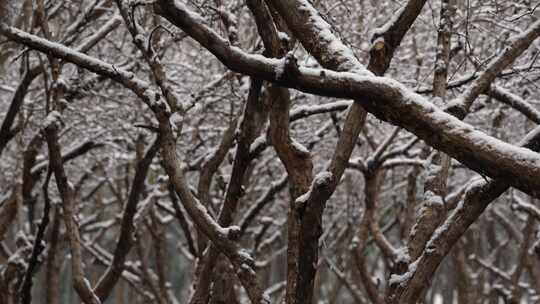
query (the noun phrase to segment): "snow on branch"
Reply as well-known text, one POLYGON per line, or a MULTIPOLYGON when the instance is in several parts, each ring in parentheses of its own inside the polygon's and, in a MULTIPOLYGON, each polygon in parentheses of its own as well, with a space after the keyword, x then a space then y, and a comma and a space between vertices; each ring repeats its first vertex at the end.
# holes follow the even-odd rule
POLYGON ((506 104, 520 112, 533 122, 540 124, 540 112, 537 110, 530 104, 519 96, 510 92, 504 88, 500 87, 501 86, 492 85, 489 90, 488 94, 492 97, 496 99, 505 104, 506 104))
POLYGON ((276 80, 275 67, 280 64, 279 60, 266 58, 259 55, 250 55, 235 47, 230 47, 225 40, 203 24, 197 22, 197 18, 182 5, 173 5, 166 1, 159 1, 156 5, 160 14, 179 27, 209 50, 228 67, 238 72, 261 78, 306 92, 321 95, 342 98, 359 99, 364 108, 379 118, 404 128, 413 133, 431 145, 463 163, 470 168, 493 178, 507 178, 514 181, 513 185, 524 191, 537 196, 540 182, 539 155, 528 150, 511 145, 489 136, 441 110, 425 99, 395 80, 384 77, 365 76, 352 73, 299 67, 299 73, 294 78, 286 77, 276 80))

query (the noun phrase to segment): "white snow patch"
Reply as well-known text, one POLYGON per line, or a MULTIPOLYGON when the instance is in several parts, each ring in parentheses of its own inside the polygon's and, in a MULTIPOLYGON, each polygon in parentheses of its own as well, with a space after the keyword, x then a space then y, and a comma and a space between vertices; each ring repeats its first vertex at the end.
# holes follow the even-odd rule
POLYGON ((409 263, 408 271, 402 274, 392 274, 389 280, 389 285, 392 286, 398 285, 403 286, 407 281, 411 279, 416 271, 418 261, 416 261, 410 264, 409 263))
POLYGON ((332 173, 328 171, 322 171, 316 175, 311 185, 309 190, 305 193, 301 195, 295 200, 295 204, 296 208, 299 208, 305 205, 311 196, 313 191, 315 187, 323 187, 331 183, 334 177, 332 173))
POLYGON ((408 250, 409 249, 405 246, 402 247, 396 250, 396 258, 395 262, 398 263, 409 263, 410 261, 410 256, 408 250))
POLYGON ((291 139, 292 145, 292 146, 298 151, 304 154, 309 154, 309 150, 307 148, 297 141, 293 139, 292 141, 291 139))
POLYGON ((285 69, 286 59, 284 58, 280 60, 278 65, 274 66, 274 71, 276 75, 276 80, 280 80, 282 77, 285 71, 285 69))
POLYGON ((274 223, 274 219, 272 217, 266 216, 264 216, 260 218, 261 225, 262 224, 270 224, 274 223))
POLYGON ((315 176, 314 180, 314 184, 317 186, 322 186, 330 184, 332 182, 333 178, 334 177, 332 173, 328 171, 322 171, 315 176))
POLYGON ((254 153, 259 147, 266 145, 267 140, 266 139, 266 134, 265 134, 256 138, 250 146, 250 154, 254 153))
POLYGON ((278 32, 278 36, 281 41, 289 41, 290 39, 288 35, 284 32, 278 31, 277 34, 278 32))
POLYGON ((319 39, 328 46, 329 52, 333 56, 337 56, 345 59, 341 63, 337 68, 337 70, 353 71, 365 75, 372 75, 358 60, 350 48, 343 44, 341 40, 335 35, 330 24, 325 21, 320 15, 318 11, 306 0, 301 0, 301 4, 300 9, 304 11, 310 15, 310 20, 318 31, 319 39))
POLYGON ((56 125, 59 126, 61 122, 61 114, 57 111, 51 111, 46 117, 43 123, 43 128, 46 128, 54 124, 58 124, 56 125))
POLYGON ((239 226, 234 225, 224 228, 223 229, 223 234, 224 234, 230 239, 237 239, 240 234, 241 230, 239 226))
POLYGON ((249 252, 245 249, 240 249, 238 252, 238 254, 242 259, 243 260, 248 263, 253 264, 254 264, 254 260, 249 252))
POLYGON ((443 206, 444 204, 442 197, 439 195, 438 195, 431 191, 427 191, 424 195, 424 199, 427 206, 443 206))
POLYGON ((307 192, 299 196, 295 201, 295 205, 297 208, 302 206, 306 204, 311 194, 311 188, 310 191, 307 192))

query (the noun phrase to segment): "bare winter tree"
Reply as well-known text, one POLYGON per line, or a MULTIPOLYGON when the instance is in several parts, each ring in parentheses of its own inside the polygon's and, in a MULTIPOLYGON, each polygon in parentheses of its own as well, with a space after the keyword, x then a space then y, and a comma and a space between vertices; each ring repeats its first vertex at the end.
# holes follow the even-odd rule
POLYGON ((540 303, 540 131, 539 88, 540 70, 540 1, 417 0, 369 1, 247 0, 243 1, 161 0, 0 0, 0 304, 29 303, 184 303, 195 304, 276 303, 299 304, 330 303, 475 303, 540 303))

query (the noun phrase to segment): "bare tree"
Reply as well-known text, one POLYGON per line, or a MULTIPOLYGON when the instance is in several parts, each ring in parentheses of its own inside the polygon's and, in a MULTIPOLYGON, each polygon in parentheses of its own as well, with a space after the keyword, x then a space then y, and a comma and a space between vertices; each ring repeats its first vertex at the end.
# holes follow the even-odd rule
POLYGON ((0 185, 0 303, 189 303, 193 304, 224 303, 536 303, 540 297, 540 205, 540 138, 538 101, 540 4, 533 1, 365 1, 252 0, 242 1, 118 0, 34 1, 0 1, 0 185))

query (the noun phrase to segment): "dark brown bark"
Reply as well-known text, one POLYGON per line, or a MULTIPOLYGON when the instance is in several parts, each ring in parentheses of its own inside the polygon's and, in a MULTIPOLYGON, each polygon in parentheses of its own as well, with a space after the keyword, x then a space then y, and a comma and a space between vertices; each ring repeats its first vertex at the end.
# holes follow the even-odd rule
MULTIPOLYGON (((243 194, 243 188, 245 179, 245 175, 251 162, 250 153, 250 145, 259 134, 266 118, 265 112, 265 107, 260 97, 260 93, 263 82, 257 79, 252 79, 248 96, 244 108, 238 131, 237 148, 233 163, 232 171, 226 191, 224 200, 218 218, 218 223, 223 226, 228 226, 232 224, 234 215, 239 201, 243 194)), ((205 303, 208 301, 212 270, 216 264, 219 254, 218 249, 211 245, 206 254, 203 258, 200 263, 201 268, 197 276, 196 288, 194 293, 189 303, 205 303)))
MULTIPOLYGON (((410 0, 401 11, 397 12, 399 15, 391 25, 382 32, 378 31, 371 37, 372 46, 370 50, 370 61, 368 67, 369 70, 374 71, 375 74, 382 75, 389 67, 395 51, 400 45, 403 38, 419 15, 427 0, 410 0)), ((394 21, 392 17, 390 20, 394 21)))
POLYGON ((94 289, 95 294, 103 302, 107 299, 120 278, 125 266, 125 261, 134 243, 135 232, 136 230, 133 223, 134 216, 137 211, 137 204, 144 190, 144 185, 148 172, 150 166, 159 149, 159 137, 154 140, 145 153, 143 158, 138 162, 134 177, 131 186, 128 198, 123 211, 122 223, 113 258, 111 263, 99 280, 94 289))
MULTIPOLYGON (((427 244, 426 248, 416 262, 418 266, 409 280, 399 288, 392 301, 401 301, 398 303, 416 303, 422 293, 428 285, 429 281, 444 258, 459 239, 467 230, 480 216, 489 205, 492 202, 509 188, 509 180, 503 179, 498 180, 484 181, 479 180, 470 186, 465 195, 464 199, 451 213, 427 244)), ((523 146, 535 151, 540 151, 540 129, 535 129, 523 142, 523 146)))
POLYGON ((18 130, 13 128, 13 124, 18 113, 20 109, 24 102, 24 99, 28 90, 28 89, 33 81, 43 70, 41 66, 37 66, 25 72, 23 76, 21 81, 17 87, 7 112, 0 128, 0 156, 10 140, 14 137, 18 130))
POLYGON ((85 277, 82 264, 82 256, 80 244, 81 243, 78 224, 76 220, 75 205, 75 198, 73 188, 69 183, 65 172, 61 158, 61 154, 58 136, 59 112, 49 114, 52 121, 45 127, 45 136, 47 140, 49 155, 49 161, 52 173, 54 172, 56 183, 62 199, 62 207, 64 215, 64 221, 70 245, 72 260, 73 285, 81 299, 86 304, 99 304, 100 302, 92 290, 89 282, 85 277))
POLYGON ((60 283, 61 263, 60 255, 62 252, 63 247, 61 243, 60 232, 61 215, 57 207, 56 209, 55 207, 52 225, 50 232, 50 238, 46 266, 46 279, 47 283, 45 296, 47 304, 56 304, 60 303, 60 291, 59 287, 60 283))

